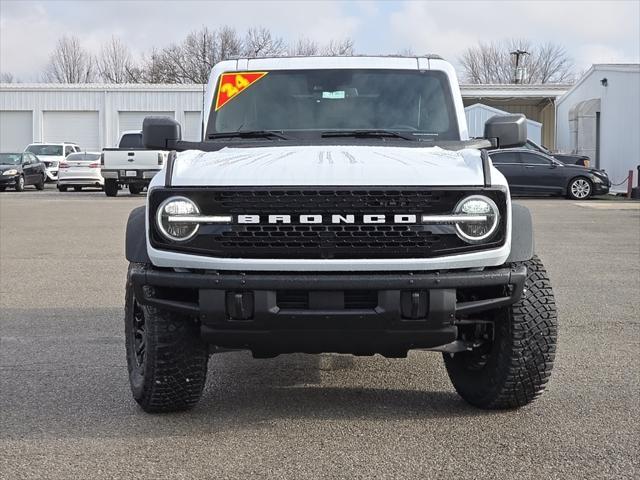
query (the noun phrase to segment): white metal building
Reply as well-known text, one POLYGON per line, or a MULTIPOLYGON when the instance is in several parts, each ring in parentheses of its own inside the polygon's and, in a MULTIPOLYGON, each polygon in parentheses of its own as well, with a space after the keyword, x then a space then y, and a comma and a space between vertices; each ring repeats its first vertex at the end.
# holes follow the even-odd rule
MULTIPOLYGON (((482 137, 484 133, 484 127, 487 120, 496 115, 503 115, 511 113, 483 104, 478 103, 465 107, 465 114, 470 137, 482 137)), ((542 123, 527 118, 527 137, 538 144, 542 144, 542 123)))
MULTIPOLYGON (((615 184, 627 177, 629 170, 633 170, 635 177, 640 160, 640 64, 596 64, 564 95, 557 102, 556 110, 557 126, 557 148, 563 151, 588 155, 592 160, 593 167, 605 169, 615 184)), ((624 185, 614 187, 614 191, 625 192, 628 186, 624 185)))
MULTIPOLYGON (((182 124, 184 139, 197 140, 200 134, 200 114, 203 103, 203 85, 174 85, 36 84, 0 84, 0 151, 21 151, 28 144, 34 141, 74 141, 87 151, 116 146, 121 131, 141 129, 143 117, 149 115, 170 115, 182 124)), ((555 116, 555 100, 570 88, 566 85, 460 85, 465 107, 480 103, 504 112, 523 113, 540 127, 540 138, 531 138, 549 147, 554 148, 555 116)))
POLYGON ((58 84, 1 84, 0 89, 0 151, 21 151, 32 141, 66 141, 78 143, 85 150, 98 150, 104 147, 116 146, 120 133, 127 130, 141 129, 144 117, 150 115, 165 115, 173 117, 183 125, 183 138, 197 140, 200 135, 200 114, 202 107, 202 85, 109 85, 87 84, 68 85, 58 84))

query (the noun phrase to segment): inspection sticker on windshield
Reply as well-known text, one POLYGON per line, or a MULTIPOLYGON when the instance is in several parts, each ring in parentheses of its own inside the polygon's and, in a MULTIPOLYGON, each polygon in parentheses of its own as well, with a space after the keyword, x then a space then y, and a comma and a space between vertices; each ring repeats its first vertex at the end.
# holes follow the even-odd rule
POLYGON ((216 111, 219 109, 240 93, 265 76, 269 72, 235 72, 233 73, 225 73, 221 75, 215 106, 216 111))

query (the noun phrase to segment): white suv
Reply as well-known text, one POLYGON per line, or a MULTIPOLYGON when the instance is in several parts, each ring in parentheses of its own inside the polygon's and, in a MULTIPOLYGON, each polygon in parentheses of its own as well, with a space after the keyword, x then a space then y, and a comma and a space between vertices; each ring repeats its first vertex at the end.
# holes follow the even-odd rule
POLYGON ((65 159, 69 154, 81 151, 79 146, 74 143, 65 142, 57 143, 42 143, 38 142, 30 144, 26 147, 25 152, 29 152, 34 154, 45 164, 47 179, 50 181, 56 181, 58 176, 59 163, 65 159))

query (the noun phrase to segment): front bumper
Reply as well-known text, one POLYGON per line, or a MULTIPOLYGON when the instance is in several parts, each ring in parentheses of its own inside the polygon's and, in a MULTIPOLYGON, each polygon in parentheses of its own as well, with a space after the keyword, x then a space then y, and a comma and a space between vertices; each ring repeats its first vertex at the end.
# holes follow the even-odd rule
POLYGON ((58 179, 58 167, 46 167, 45 170, 46 175, 49 180, 53 180, 54 181, 58 179))
POLYGON ((188 315, 199 321, 203 339, 219 348, 248 349, 258 356, 270 356, 281 353, 304 352, 308 353, 335 352, 368 355, 379 353, 388 356, 405 356, 408 349, 441 347, 456 341, 460 323, 477 313, 510 305, 518 301, 523 291, 527 267, 505 267, 480 271, 459 271, 420 273, 325 274, 217 273, 193 273, 151 268, 133 270, 131 277, 136 299, 139 303, 188 315), (372 300, 367 304, 346 302, 356 293, 372 300))
POLYGON ((15 186, 17 178, 20 176, 18 175, 0 175, 0 186, 5 187, 10 187, 15 186))
POLYGON ((593 194, 596 195, 603 195, 608 194, 610 190, 610 186, 609 184, 599 183, 594 183, 593 186, 593 194))

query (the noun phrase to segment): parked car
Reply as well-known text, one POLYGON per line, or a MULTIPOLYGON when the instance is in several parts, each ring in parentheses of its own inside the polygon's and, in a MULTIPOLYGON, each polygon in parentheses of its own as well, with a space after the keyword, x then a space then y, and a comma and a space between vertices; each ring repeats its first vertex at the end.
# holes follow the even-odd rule
POLYGON ((72 153, 59 163, 58 180, 57 187, 59 191, 63 192, 67 191, 68 187, 73 187, 75 191, 81 191, 83 187, 96 187, 102 189, 104 185, 104 179, 101 174, 101 166, 100 162, 101 156, 101 152, 84 152, 80 153, 72 153))
POLYGON ((551 156, 562 163, 568 165, 578 165, 586 167, 590 167, 590 159, 588 156, 573 154, 555 153, 543 146, 539 145, 531 140, 529 138, 523 147, 523 148, 542 153, 546 155, 551 156))
POLYGON ((102 174, 105 179, 104 189, 107 196, 116 196, 121 186, 127 185, 131 194, 139 194, 148 186, 151 180, 162 167, 168 155, 167 151, 151 150, 145 149, 142 142, 142 131, 124 131, 120 139, 118 148, 104 148, 102 155, 102 174))
POLYGON ((569 198, 579 200, 587 199, 594 195, 608 194, 611 185, 608 175, 602 171, 577 165, 571 165, 565 164, 546 154, 525 148, 515 148, 490 151, 490 156, 495 167, 506 176, 512 194, 539 195, 563 195, 569 198))
POLYGON ((77 144, 68 142, 62 142, 60 143, 34 143, 27 146, 24 152, 29 152, 35 155, 44 163, 48 180, 53 181, 57 180, 59 164, 68 155, 75 152, 80 152, 80 148, 77 144))
POLYGON ((13 188, 17 191, 23 191, 26 185, 34 185, 37 190, 43 190, 46 179, 45 166, 36 156, 30 153, 0 153, 0 191, 4 191, 7 188, 13 188))

